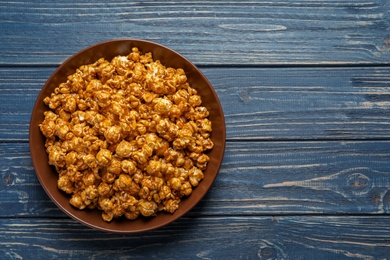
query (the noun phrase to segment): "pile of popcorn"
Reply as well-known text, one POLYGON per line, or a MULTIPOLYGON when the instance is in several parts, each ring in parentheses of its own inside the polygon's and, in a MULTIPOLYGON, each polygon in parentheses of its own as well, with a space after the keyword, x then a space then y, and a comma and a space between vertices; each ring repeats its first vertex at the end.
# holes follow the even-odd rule
POLYGON ((44 102, 50 109, 44 113, 44 120, 39 126, 46 139, 45 145, 49 159, 49 164, 54 166, 58 173, 58 188, 71 196, 70 204, 79 209, 101 209, 103 221, 109 221, 122 216, 132 220, 141 216, 154 216, 158 211, 175 212, 178 208, 182 198, 191 194, 193 189, 204 177, 204 171, 210 159, 205 152, 213 148, 213 143, 210 138, 212 128, 208 110, 202 105, 202 101, 196 90, 190 87, 183 69, 167 68, 158 61, 154 61, 151 53, 142 54, 136 47, 129 55, 116 57, 110 62, 102 58, 93 64, 84 65, 77 69, 75 73, 69 76, 66 82, 60 84, 50 96, 45 98, 44 102))

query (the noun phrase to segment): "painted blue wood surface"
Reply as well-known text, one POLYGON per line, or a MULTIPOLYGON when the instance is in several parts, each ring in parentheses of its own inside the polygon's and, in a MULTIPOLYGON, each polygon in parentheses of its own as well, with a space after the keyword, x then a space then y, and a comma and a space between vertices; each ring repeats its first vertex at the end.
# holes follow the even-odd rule
MULTIPOLYGON (((222 167, 212 189, 197 207, 191 211, 190 216, 206 215, 213 216, 299 214, 390 214, 390 173, 389 168, 390 148, 390 142, 379 141, 365 142, 360 141, 314 142, 228 142, 222 167)), ((0 195, 2 199, 0 217, 14 216, 21 217, 65 217, 44 193, 35 175, 29 154, 29 148, 27 143, 0 144, 0 171, 2 178, 0 185, 0 195)))
MULTIPOLYGON (((224 110, 227 127, 227 140, 295 140, 386 139, 390 138, 390 112, 390 67, 321 68, 201 68, 214 87, 220 98, 224 110)), ((0 134, 0 140, 8 141, 12 140, 26 141, 28 136, 28 126, 32 108, 38 93, 47 79, 55 69, 55 67, 46 68, 42 67, 7 67, 0 69, 0 134), (23 102, 23 106, 16 106, 19 102, 23 102)))
POLYGON ((268 259, 387 259, 390 252, 387 235, 390 231, 388 216, 373 217, 369 216, 350 216, 346 217, 338 216, 282 216, 278 217, 264 216, 243 216, 224 217, 217 216, 209 217, 183 218, 161 229, 144 234, 136 235, 115 235, 99 232, 85 227, 80 224, 68 219, 27 219, 12 219, 5 221, 0 218, 0 259, 34 259, 38 257, 42 259, 111 259, 115 256, 120 259, 268 259))
POLYGON ((130 258, 193 259, 388 259, 390 254, 390 3, 386 0, 340 0, 210 1, 90 1, 0 1, 0 259, 126 259, 130 258), (225 157, 219 174, 212 188, 202 201, 184 217, 161 229, 138 235, 126 236, 103 233, 86 227, 70 219, 51 202, 36 178, 29 153, 28 130, 31 109, 42 86, 59 64, 76 52, 92 44, 115 38, 141 38, 161 43, 181 53, 201 68, 219 95, 225 114, 227 130, 227 143, 225 157))
POLYGON ((1 54, 0 64, 58 64, 70 55, 81 49, 97 42, 117 38, 138 38, 152 40, 177 50, 197 64, 217 65, 241 65, 328 64, 376 64, 381 63, 389 64, 390 52, 389 37, 389 5, 387 0, 378 0, 368 1, 330 0, 320 1, 316 0, 234 1, 144 1, 138 2, 97 0, 92 2, 61 1, 1 1, 0 6, 2 39, 0 43, 1 54))

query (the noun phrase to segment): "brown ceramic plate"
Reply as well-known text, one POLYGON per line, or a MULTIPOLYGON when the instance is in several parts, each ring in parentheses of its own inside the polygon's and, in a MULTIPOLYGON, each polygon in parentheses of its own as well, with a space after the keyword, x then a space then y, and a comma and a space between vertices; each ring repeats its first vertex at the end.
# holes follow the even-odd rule
POLYGON ((90 227, 109 232, 120 233, 133 233, 142 232, 162 227, 184 215, 198 203, 210 188, 218 173, 224 155, 226 132, 223 111, 218 97, 210 83, 197 67, 178 53, 164 46, 152 42, 141 40, 125 39, 123 40, 114 40, 100 43, 87 48, 77 53, 66 61, 51 75, 38 96, 32 112, 29 133, 30 151, 34 167, 39 180, 44 189, 53 202, 64 212, 74 219, 90 227), (54 168, 48 164, 48 157, 45 150, 45 139, 38 126, 44 120, 43 112, 49 109, 43 102, 44 97, 50 95, 59 84, 66 81, 67 76, 74 73, 76 69, 82 65, 93 63, 101 57, 109 60, 118 55, 128 55, 133 47, 138 47, 142 53, 152 52, 154 60, 160 60, 164 66, 176 68, 183 68, 186 73, 189 84, 198 91, 202 98, 204 106, 208 108, 210 114, 209 118, 212 122, 213 130, 211 138, 214 143, 214 147, 208 154, 210 158, 204 178, 189 197, 183 199, 178 210, 173 214, 162 212, 157 213, 157 216, 149 218, 140 218, 133 221, 125 219, 116 219, 109 223, 102 221, 100 210, 79 210, 71 206, 69 202, 70 197, 57 188, 57 174, 54 168))

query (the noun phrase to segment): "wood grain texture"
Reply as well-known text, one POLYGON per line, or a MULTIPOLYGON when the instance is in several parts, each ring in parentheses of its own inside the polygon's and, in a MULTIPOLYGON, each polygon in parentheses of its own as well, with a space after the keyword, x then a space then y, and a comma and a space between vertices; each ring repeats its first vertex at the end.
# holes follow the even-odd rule
MULTIPOLYGON (((203 72, 213 85, 221 101, 225 115, 228 140, 354 140, 390 139, 390 67, 365 68, 360 66, 353 68, 202 68, 203 72)), ((0 141, 26 141, 28 137, 28 126, 33 105, 40 90, 55 68, 34 67, 14 68, 0 68, 0 141)))
POLYGON ((175 49, 197 64, 206 65, 243 65, 326 64, 389 64, 390 53, 389 36, 389 5, 387 0, 361 0, 349 1, 345 0, 265 1, 150 1, 131 2, 127 1, 95 1, 91 3, 86 3, 74 1, 1 1, 0 6, 0 15, 1 27, 0 48, 2 52, 0 64, 58 64, 74 53, 85 47, 98 42, 116 38, 140 38, 154 41, 175 49))
MULTIPOLYGON (((382 141, 376 142, 272 142, 268 143, 254 142, 228 142, 225 157, 219 174, 211 189, 199 205, 190 212, 190 216, 208 215, 231 216, 295 214, 390 214, 390 171, 388 163, 390 156, 390 142, 382 141)), ((8 144, 0 144, 0 196, 2 200, 0 204, 0 217, 14 216, 25 217, 39 216, 44 217, 55 217, 64 216, 48 198, 39 184, 32 167, 27 143, 8 144)))
POLYGON ((0 258, 7 259, 130 259, 250 259, 386 259, 390 254, 390 245, 386 235, 390 232, 389 216, 377 217, 351 216, 347 217, 321 216, 286 216, 284 217, 213 217, 191 218, 184 217, 166 227, 140 235, 124 236, 113 235, 96 231, 83 226, 71 220, 63 219, 0 219, 0 258))
POLYGON ((82 2, 73 0, 0 1, 0 259, 248 259, 389 259, 390 247, 390 2, 386 0, 349 0, 197 1, 129 1, 125 0, 82 2), (219 174, 211 189, 199 204, 182 218, 160 229, 137 235, 118 235, 103 233, 84 226, 69 218, 52 203, 39 183, 31 163, 28 141, 28 130, 31 111, 41 87, 59 64, 81 49, 98 42, 117 38, 139 38, 161 43, 179 52, 199 66, 215 88, 224 108, 227 130, 227 143, 225 157, 219 174))

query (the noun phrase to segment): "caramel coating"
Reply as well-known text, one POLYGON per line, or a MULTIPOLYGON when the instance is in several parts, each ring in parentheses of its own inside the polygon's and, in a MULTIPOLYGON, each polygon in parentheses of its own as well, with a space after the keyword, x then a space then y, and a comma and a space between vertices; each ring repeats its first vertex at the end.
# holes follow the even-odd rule
POLYGON ((114 57, 111 62, 102 58, 92 64, 82 66, 63 83, 58 86, 50 96, 44 98, 44 102, 50 109, 44 113, 44 119, 40 126, 40 130, 46 138, 46 149, 49 159, 49 164, 55 166, 58 173, 58 188, 71 196, 70 204, 81 210, 87 208, 99 208, 102 212, 102 219, 109 222, 116 218, 123 216, 133 221, 141 215, 146 217, 155 216, 158 211, 175 212, 178 208, 182 198, 191 194, 193 189, 204 177, 204 171, 210 159, 205 152, 213 148, 213 143, 210 138, 212 127, 208 110, 202 106, 202 99, 188 83, 184 70, 164 67, 158 60, 154 61, 151 53, 142 54, 135 46, 129 55, 114 57))

